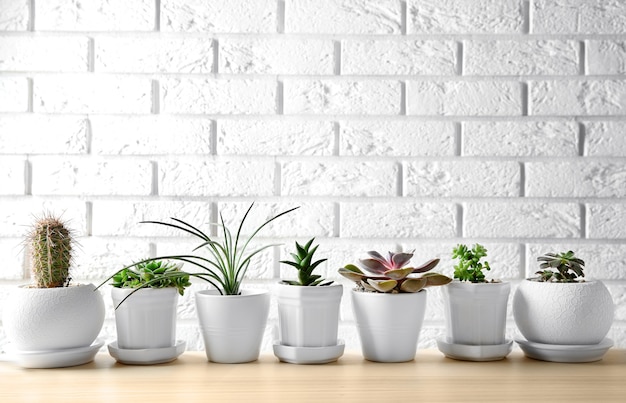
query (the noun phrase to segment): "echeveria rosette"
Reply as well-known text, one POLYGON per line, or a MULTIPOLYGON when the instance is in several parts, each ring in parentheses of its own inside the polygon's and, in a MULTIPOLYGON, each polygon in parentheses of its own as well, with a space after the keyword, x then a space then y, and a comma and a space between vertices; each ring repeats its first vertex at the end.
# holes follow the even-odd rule
POLYGON ((432 259, 417 267, 405 267, 413 256, 413 253, 395 253, 389 252, 388 260, 376 251, 369 251, 369 259, 361 259, 360 263, 365 272, 351 264, 339 269, 340 274, 356 283, 366 291, 385 293, 415 293, 426 287, 444 285, 452 281, 450 277, 437 273, 427 273, 439 264, 439 259, 432 259), (409 275, 413 274, 420 274, 425 273, 418 277, 409 275))

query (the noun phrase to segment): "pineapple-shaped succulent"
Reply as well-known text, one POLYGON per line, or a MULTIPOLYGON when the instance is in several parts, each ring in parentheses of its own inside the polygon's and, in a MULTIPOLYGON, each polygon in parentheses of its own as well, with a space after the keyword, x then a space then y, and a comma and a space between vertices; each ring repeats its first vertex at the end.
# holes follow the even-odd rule
POLYGON ((69 270, 72 259, 72 253, 74 241, 72 232, 61 219, 49 214, 45 214, 44 216, 36 220, 27 237, 27 243, 30 251, 31 269, 35 287, 40 288, 66 287, 70 279, 69 274, 69 270))
POLYGON ((326 281, 320 276, 322 275, 313 274, 314 269, 328 259, 313 260, 313 256, 319 245, 312 247, 314 239, 312 238, 303 246, 296 242, 296 246, 297 254, 291 252, 292 261, 282 261, 280 262, 294 267, 298 272, 298 281, 288 280, 283 280, 283 283, 291 285, 302 286, 326 286, 331 285, 333 281, 326 281))

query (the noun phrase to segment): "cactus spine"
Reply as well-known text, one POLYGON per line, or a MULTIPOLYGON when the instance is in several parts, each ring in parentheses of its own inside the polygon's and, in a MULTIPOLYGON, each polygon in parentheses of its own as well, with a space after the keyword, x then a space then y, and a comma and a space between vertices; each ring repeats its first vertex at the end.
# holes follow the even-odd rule
POLYGON ((71 231, 66 227, 65 223, 58 218, 50 215, 46 215, 41 218, 37 219, 30 232, 27 237, 27 241, 30 247, 32 274, 37 288, 49 288, 66 286, 69 281, 69 269, 72 259, 72 248, 74 243, 71 231))

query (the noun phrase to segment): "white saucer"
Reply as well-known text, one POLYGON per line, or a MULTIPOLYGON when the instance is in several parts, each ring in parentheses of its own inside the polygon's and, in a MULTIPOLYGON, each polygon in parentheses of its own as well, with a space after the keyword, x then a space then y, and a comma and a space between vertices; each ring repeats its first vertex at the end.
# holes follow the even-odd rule
POLYGON ((321 364, 333 362, 343 355, 345 347, 345 343, 343 340, 339 339, 336 346, 318 347, 296 347, 283 345, 278 342, 273 345, 274 354, 280 361, 295 364, 321 364))
POLYGON ((110 355, 116 359, 118 363, 134 365, 147 365, 165 363, 172 361, 179 357, 186 350, 186 342, 182 340, 177 340, 175 346, 162 348, 146 349, 120 349, 117 345, 116 341, 109 344, 108 348, 110 355))
POLYGON ((492 345, 467 345, 450 343, 440 338, 437 343, 439 349, 446 357, 459 360, 472 361, 494 361, 503 359, 511 352, 513 341, 508 339, 504 344, 492 345))
POLYGON ((613 341, 608 338, 597 344, 587 345, 558 345, 537 343, 528 341, 522 338, 516 338, 515 340, 520 346, 527 357, 539 360, 557 362, 575 363, 590 362, 601 360, 604 355, 613 345, 613 341))
POLYGON ((76 366, 91 362, 100 348, 104 345, 104 341, 100 339, 96 339, 90 346, 75 348, 54 350, 36 351, 28 351, 12 350, 9 345, 7 347, 10 359, 18 365, 25 368, 58 368, 76 366))

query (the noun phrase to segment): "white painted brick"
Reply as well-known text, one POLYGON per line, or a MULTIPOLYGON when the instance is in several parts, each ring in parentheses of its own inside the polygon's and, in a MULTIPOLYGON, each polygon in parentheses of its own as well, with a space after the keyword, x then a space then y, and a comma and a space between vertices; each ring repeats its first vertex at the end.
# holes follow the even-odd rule
POLYGON ((330 40, 282 38, 262 39, 238 38, 225 38, 219 40, 219 72, 229 74, 294 74, 327 75, 333 74, 334 68, 334 43, 330 40))
POLYGON ((75 260, 71 273, 72 278, 91 281, 97 286, 102 281, 124 267, 134 262, 148 257, 150 252, 149 243, 144 240, 134 240, 121 238, 111 239, 95 237, 87 237, 78 239, 81 245, 80 250, 76 253, 75 260))
POLYGON ((139 237, 158 236, 185 236, 184 232, 170 227, 147 223, 139 223, 147 220, 154 221, 171 222, 170 217, 180 219, 193 225, 205 225, 210 222, 211 214, 211 205, 207 202, 185 201, 128 201, 110 200, 112 201, 94 201, 92 209, 92 235, 97 236, 135 236, 139 237))
POLYGON ((583 81, 550 80, 548 81, 535 81, 530 83, 530 114, 535 115, 562 115, 566 116, 577 115, 624 115, 626 92, 626 82, 617 80, 583 81))
POLYGON ((340 121, 340 155, 363 156, 375 156, 379 155, 392 156, 454 156, 456 126, 451 122, 439 122, 404 120, 400 121, 380 120, 374 121, 340 121))
POLYGON ((602 34, 623 33, 626 28, 626 21, 622 18, 626 11, 626 4, 620 1, 590 0, 536 0, 530 4, 533 9, 531 10, 532 19, 531 25, 533 33, 560 34, 595 33, 602 34))
POLYGON ((212 79, 198 78, 187 78, 183 79, 173 78, 162 80, 162 112, 169 113, 214 114, 271 114, 276 112, 276 90, 277 84, 275 80, 212 79))
POLYGON ((615 312, 614 321, 622 321, 626 320, 626 287, 623 285, 610 284, 606 284, 608 289, 612 296, 614 302, 616 306, 615 312))
POLYGON ((204 32, 233 33, 275 33, 277 26, 277 6, 275 1, 271 0, 216 0, 208 2, 203 0, 187 0, 183 2, 176 0, 161 0, 161 27, 163 31, 204 32))
POLYGON ((28 82, 26 78, 16 77, 0 77, 0 112, 26 112, 28 109, 28 82))
POLYGON ((0 280, 20 280, 24 278, 25 270, 24 271, 25 256, 24 240, 15 238, 0 238, 0 255, 3 256, 3 263, 0 269, 0 280))
MULTIPOLYGON (((242 234, 248 236, 266 221, 280 213, 299 206, 297 210, 280 217, 263 228, 259 235, 261 237, 284 237, 291 240, 295 237, 327 237, 332 236, 334 224, 334 204, 327 202, 304 202, 296 201, 290 202, 282 201, 278 203, 256 202, 248 216, 242 229, 242 234)), ((222 215, 228 228, 233 231, 237 228, 246 211, 250 206, 251 202, 231 202, 226 201, 218 203, 218 213, 222 215)))
POLYGON ((539 264, 537 261, 537 257, 550 252, 558 253, 573 250, 579 258, 585 261, 585 279, 614 280, 623 279, 623 272, 626 265, 626 245, 615 244, 585 243, 577 244, 579 243, 547 243, 546 244, 534 243, 527 245, 527 255, 526 260, 527 264, 526 273, 526 277, 536 277, 535 272, 539 270, 539 264))
POLYGON ((76 2, 72 0, 48 0, 35 2, 35 30, 40 31, 151 31, 155 28, 155 2, 151 0, 94 0, 86 2, 76 2))
POLYGON ((137 77, 100 75, 84 75, 57 76, 39 76, 34 79, 34 112, 51 113, 150 113, 152 107, 151 94, 151 79, 137 77))
POLYGON ((594 161, 563 162, 530 162, 526 164, 526 196, 533 197, 626 197, 626 164, 594 161))
POLYGON ((611 329, 608 334, 608 337, 614 341, 614 348, 618 349, 622 349, 626 348, 626 327, 623 321, 619 322, 614 322, 611 329))
POLYGON ((375 4, 366 0, 285 0, 285 33, 319 33, 342 34, 401 34, 401 5, 399 0, 379 0, 375 4))
POLYGON ((32 194, 42 195, 149 195, 151 191, 152 177, 152 168, 149 161, 137 160, 118 160, 40 157, 32 158, 32 194))
POLYGON ((593 156, 607 156, 626 157, 626 136, 623 135, 626 131, 626 122, 616 121, 611 122, 591 122, 585 123, 585 143, 584 147, 586 155, 593 156))
POLYGON ((482 161, 419 161, 405 163, 405 184, 404 188, 405 196, 414 197, 516 197, 520 195, 520 167, 518 163, 513 161, 492 162, 482 161))
POLYGON ((342 57, 341 70, 342 74, 358 75, 456 75, 456 62, 457 44, 453 41, 413 40, 343 40, 342 45, 342 57))
POLYGON ((334 126, 332 122, 326 121, 279 120, 219 120, 217 124, 217 155, 305 155, 328 156, 333 154, 334 144, 334 126))
POLYGON ((588 74, 612 74, 621 75, 626 73, 626 41, 606 40, 589 40, 587 43, 587 68, 588 74))
POLYGON ((59 37, 9 36, 0 38, 0 71, 41 71, 86 72, 88 68, 88 39, 84 37, 71 37, 65 36, 59 37))
POLYGON ((274 187, 274 163, 270 161, 248 160, 233 160, 216 158, 205 160, 167 160, 158 162, 159 174, 159 191, 160 195, 179 196, 268 196, 273 195, 274 187))
POLYGON ((454 204, 441 202, 433 203, 425 203, 401 201, 399 202, 363 202, 341 203, 341 209, 340 220, 341 228, 340 232, 342 237, 367 238, 418 238, 431 237, 436 238, 455 237, 457 233, 457 209, 454 204))
POLYGON ((162 116, 90 116, 92 137, 91 142, 91 149, 93 154, 118 155, 151 155, 200 154, 207 155, 211 153, 211 143, 212 121, 204 118, 190 119, 162 116))
POLYGON ((523 5, 521 0, 474 0, 470 1, 462 0, 407 0, 408 28, 409 33, 484 33, 489 34, 522 33, 523 25, 523 5))
POLYGON ((338 162, 293 161, 282 163, 282 172, 281 195, 298 196, 350 196, 354 197, 363 196, 396 196, 398 167, 395 163, 386 161, 354 162, 350 161, 338 162))
POLYGON ((25 114, 7 115, 0 116, 0 149, 2 153, 25 154, 85 154, 87 150, 87 120, 82 117, 50 115, 25 114))
POLYGON ((578 135, 579 131, 578 124, 572 121, 526 121, 522 122, 516 121, 469 121, 463 123, 462 155, 475 156, 578 156, 578 135))
POLYGON ((522 111, 520 83, 505 81, 492 82, 488 81, 471 82, 457 81, 437 82, 433 81, 408 81, 407 86, 407 115, 461 115, 476 116, 483 115, 506 116, 520 116, 522 111))
POLYGON ((323 80, 299 79, 286 79, 284 83, 284 114, 354 114, 377 115, 399 115, 401 108, 401 82, 388 80, 372 80, 362 81, 329 79, 323 80))
POLYGON ((3 156, 0 160, 0 195, 23 195, 25 192, 25 187, 26 181, 25 177, 26 169, 26 161, 21 157, 11 157, 3 156))
POLYGON ((59 199, 51 200, 47 198, 19 197, 2 201, 3 213, 0 217, 0 236, 5 237, 24 237, 37 217, 42 217, 46 212, 60 216, 74 232, 78 237, 87 234, 86 213, 86 203, 73 199, 59 199))
POLYGON ((473 202, 464 204, 463 237, 509 238, 576 238, 581 236, 580 207, 574 203, 551 203, 525 202, 491 202, 473 202))
POLYGON ((517 40, 474 40, 464 42, 464 75, 483 75, 487 76, 496 75, 576 75, 580 71, 579 64, 579 45, 578 41, 555 40, 521 41, 517 40))
POLYGON ((211 73, 213 69, 213 39, 204 37, 173 37, 165 35, 148 37, 125 36, 107 37, 95 37, 95 64, 94 71, 99 72, 129 72, 152 73, 156 72, 179 73, 211 73))
POLYGON ((0 31, 27 31, 29 22, 29 0, 14 0, 6 1, 7 0, 0 2, 0 31))
POLYGON ((626 205, 622 204, 612 204, 591 204, 587 206, 587 237, 592 238, 607 239, 617 239, 626 238, 626 205))

